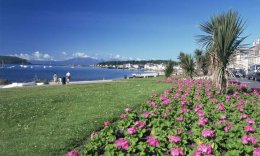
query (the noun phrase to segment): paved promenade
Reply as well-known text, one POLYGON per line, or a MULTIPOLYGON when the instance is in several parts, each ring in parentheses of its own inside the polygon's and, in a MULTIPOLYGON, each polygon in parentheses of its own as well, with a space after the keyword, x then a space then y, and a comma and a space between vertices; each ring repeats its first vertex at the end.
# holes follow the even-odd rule
MULTIPOLYGON (((28 83, 15 83, 8 85, 0 85, 0 89, 11 88, 27 87, 31 87, 46 86, 44 87, 53 86, 64 86, 60 83, 58 83, 50 82, 50 83, 46 85, 44 84, 29 85, 28 83)), ((68 84, 64 84, 67 85, 73 85, 88 84, 100 83, 104 83, 113 82, 113 80, 95 80, 93 81, 72 81, 68 84)))

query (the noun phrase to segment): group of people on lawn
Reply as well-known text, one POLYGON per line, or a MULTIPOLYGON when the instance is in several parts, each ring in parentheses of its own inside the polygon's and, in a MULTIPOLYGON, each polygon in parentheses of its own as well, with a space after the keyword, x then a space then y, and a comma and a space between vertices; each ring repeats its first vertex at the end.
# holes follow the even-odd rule
POLYGON ((71 75, 70 72, 67 72, 65 76, 66 77, 60 78, 62 77, 58 77, 57 73, 54 73, 53 78, 53 82, 55 83, 59 83, 57 84, 62 83, 62 79, 66 79, 63 81, 66 82, 68 85, 71 79, 71 75))

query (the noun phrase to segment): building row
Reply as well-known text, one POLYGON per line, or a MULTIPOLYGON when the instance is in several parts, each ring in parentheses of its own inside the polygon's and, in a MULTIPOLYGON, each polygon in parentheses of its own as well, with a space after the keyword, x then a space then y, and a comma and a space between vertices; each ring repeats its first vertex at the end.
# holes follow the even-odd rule
POLYGON ((252 65, 256 64, 260 64, 260 37, 258 37, 253 43, 251 47, 247 48, 240 48, 235 55, 233 59, 232 67, 237 68, 247 69, 252 65))
POLYGON ((107 68, 122 69, 131 69, 135 70, 133 69, 140 70, 148 70, 161 71, 165 70, 166 66, 166 65, 162 63, 163 64, 159 64, 149 63, 142 65, 144 64, 134 64, 126 63, 128 64, 118 65, 98 65, 98 67, 107 68))

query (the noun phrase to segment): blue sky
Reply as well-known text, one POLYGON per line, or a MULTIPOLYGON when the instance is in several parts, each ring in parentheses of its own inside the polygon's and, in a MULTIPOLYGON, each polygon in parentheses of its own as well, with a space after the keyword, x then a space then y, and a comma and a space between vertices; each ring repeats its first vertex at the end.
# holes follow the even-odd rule
POLYGON ((260 5, 260 1, 256 0, 252 0, 248 1, 244 0, 239 1, 235 0, 220 0, 216 1, 208 0, 183 0, 181 1, 173 0, 72 0, 0 0, 0 55, 15 55, 30 59, 49 59, 62 60, 68 58, 79 56, 84 57, 90 56, 100 58, 164 59, 176 59, 180 51, 191 53, 196 49, 201 47, 195 42, 195 36, 203 33, 198 27, 199 24, 208 20, 212 16, 227 10, 232 9, 238 11, 242 17, 246 20, 246 27, 244 35, 250 35, 244 42, 251 45, 255 38, 260 36, 260 22, 259 17, 260 5))

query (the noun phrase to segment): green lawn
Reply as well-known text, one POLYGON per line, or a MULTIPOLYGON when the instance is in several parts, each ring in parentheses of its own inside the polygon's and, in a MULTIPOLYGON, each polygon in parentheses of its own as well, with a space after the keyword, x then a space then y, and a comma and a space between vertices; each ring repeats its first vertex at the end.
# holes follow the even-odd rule
POLYGON ((169 88, 171 84, 163 83, 157 83, 158 78, 150 78, 148 79, 140 79, 126 80, 109 83, 64 86, 42 87, 29 88, 3 89, 0 90, 0 129, 1 133, 0 144, 0 155, 63 155, 68 151, 83 144, 86 139, 91 132, 100 128, 105 120, 111 120, 118 117, 128 105, 132 108, 138 109, 140 105, 144 103, 152 93, 159 93, 165 89, 169 88))

